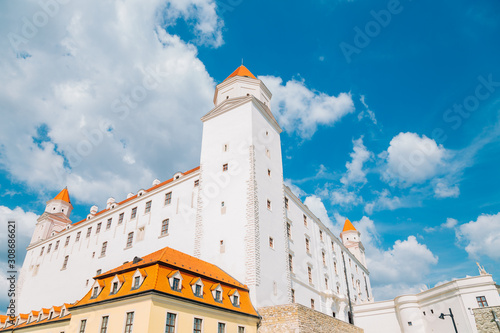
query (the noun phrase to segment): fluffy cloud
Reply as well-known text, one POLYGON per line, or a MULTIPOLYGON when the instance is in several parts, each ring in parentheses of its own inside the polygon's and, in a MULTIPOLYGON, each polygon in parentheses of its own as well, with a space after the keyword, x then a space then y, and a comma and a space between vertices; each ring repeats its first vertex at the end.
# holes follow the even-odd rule
POLYGON ((47 23, 28 36, 24 32, 22 17, 32 18, 34 14, 43 11, 37 1, 1 3, 0 10, 0 33, 8 38, 0 39, 0 55, 4 61, 0 65, 2 88, 0 92, 0 141, 2 145, 0 157, 0 168, 6 170, 14 180, 27 183, 29 187, 43 191, 56 191, 67 185, 75 199, 92 203, 103 202, 111 195, 119 197, 130 191, 149 186, 154 178, 166 179, 177 171, 192 168, 198 164, 201 134, 200 116, 210 110, 214 87, 214 82, 197 56, 197 50, 193 43, 220 46, 222 21, 216 16, 214 0, 185 0, 165 1, 157 0, 146 2, 95 1, 73 2, 59 6, 56 13, 50 16, 47 23), (184 41, 169 32, 177 21, 186 20, 191 27, 195 37, 192 41, 184 41))
POLYGON ((304 203, 315 215, 317 217, 321 220, 323 224, 331 229, 334 225, 329 217, 326 209, 320 197, 318 197, 314 195, 306 197, 304 203))
POLYGON ((442 145, 438 145, 433 139, 413 133, 408 132, 406 133, 400 133, 391 140, 390 145, 386 152, 379 155, 386 160, 386 167, 383 173, 383 179, 393 185, 397 185, 405 187, 415 184, 422 183, 434 177, 440 173, 445 165, 451 153, 445 149, 442 145))
POLYGON ((273 76, 260 76, 260 78, 273 93, 272 106, 273 113, 277 116, 278 121, 285 131, 292 133, 295 132, 303 138, 311 138, 319 126, 332 126, 347 114, 354 112, 354 104, 350 93, 341 93, 337 96, 331 96, 324 93, 311 90, 305 86, 304 81, 290 80, 284 84, 281 78, 273 76))
POLYGON ((374 293, 375 299, 379 300, 390 299, 403 293, 410 293, 419 292, 423 286, 422 282, 431 269, 433 265, 437 264, 438 258, 428 249, 426 245, 418 242, 415 236, 409 236, 404 240, 397 240, 392 247, 385 249, 379 246, 379 237, 374 222, 369 218, 364 216, 359 222, 354 222, 355 226, 361 234, 361 239, 366 249, 365 253, 368 267, 371 273, 370 277, 374 293))
POLYGON ((343 175, 341 179, 341 183, 345 185, 358 184, 365 184, 367 180, 366 179, 366 171, 364 168, 365 163, 372 158, 373 154, 369 151, 367 149, 363 143, 363 137, 353 141, 353 152, 349 155, 352 159, 351 161, 346 163, 347 172, 343 175))
POLYGON ((500 252, 497 250, 500 249, 500 212, 495 215, 489 215, 485 214, 478 217, 476 221, 471 221, 467 223, 460 225, 456 231, 456 235, 459 242, 465 245, 465 249, 471 258, 478 258, 481 256, 486 256, 498 261, 500 258, 500 252))
POLYGON ((451 197, 455 198, 459 196, 460 192, 458 185, 456 185, 450 186, 443 182, 437 182, 434 188, 435 197, 440 198, 446 198, 451 197))
POLYGON ((370 215, 375 211, 384 210, 388 209, 389 210, 395 210, 395 209, 408 206, 408 203, 400 198, 395 196, 393 197, 390 192, 386 188, 380 192, 376 192, 376 198, 372 201, 367 203, 364 208, 365 212, 370 215))

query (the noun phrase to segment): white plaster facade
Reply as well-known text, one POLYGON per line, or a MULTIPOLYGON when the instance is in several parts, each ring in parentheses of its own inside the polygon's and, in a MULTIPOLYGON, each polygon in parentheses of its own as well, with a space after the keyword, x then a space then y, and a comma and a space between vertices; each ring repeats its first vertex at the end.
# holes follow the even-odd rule
POLYGON ((121 202, 108 200, 106 210, 97 213, 95 206, 86 220, 71 224, 66 229, 30 244, 19 280, 19 307, 21 311, 76 300, 82 297, 91 285, 98 270, 106 271, 138 256, 142 256, 167 246, 215 264, 249 286, 253 305, 258 307, 295 302, 311 307, 313 299, 315 309, 346 321, 349 308, 348 289, 353 304, 371 301, 371 289, 368 270, 316 216, 284 185, 280 136, 281 129, 269 109, 271 94, 259 79, 236 75, 218 85, 214 99, 215 108, 203 117, 203 133, 200 166, 188 172, 175 174, 171 180, 159 184, 156 179, 151 189, 143 190, 121 202), (168 218, 168 232, 162 234, 162 224, 168 218), (40 249, 52 244, 50 252, 41 254, 40 249), (312 283, 309 283, 308 266, 311 270, 312 283), (309 253, 306 249, 305 238, 309 239, 309 253), (293 269, 288 266, 291 254, 293 269), (105 241, 106 254, 101 255, 105 241), (166 199, 171 192, 171 201, 166 199), (304 215, 307 219, 307 227, 304 222, 304 215))
POLYGON ((484 297, 488 306, 500 306, 500 296, 491 275, 486 274, 481 276, 463 278, 452 281, 414 295, 400 295, 393 300, 377 302, 368 304, 359 304, 354 306, 355 325, 364 329, 365 333, 395 333, 454 332, 453 324, 450 316, 445 316, 444 320, 439 318, 441 313, 448 314, 451 307, 457 327, 459 333, 476 333, 477 331, 472 309, 480 307, 477 297, 484 297))

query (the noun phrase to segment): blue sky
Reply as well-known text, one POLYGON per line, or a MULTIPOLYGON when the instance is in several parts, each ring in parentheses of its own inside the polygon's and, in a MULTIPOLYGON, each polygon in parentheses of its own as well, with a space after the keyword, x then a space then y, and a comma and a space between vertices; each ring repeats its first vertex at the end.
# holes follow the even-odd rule
POLYGON ((499 24, 500 4, 495 1, 299 1, 197 0, 153 1, 142 5, 139 1, 68 3, 49 1, 45 11, 36 0, 21 4, 3 1, 0 5, 0 78, 3 88, 0 94, 0 205, 2 220, 13 218, 20 222, 19 247, 27 246, 37 215, 42 213, 46 202, 67 184, 75 207, 72 220, 79 221, 94 203, 103 208, 108 197, 123 199, 127 193, 149 187, 154 178, 168 179, 177 171, 198 166, 201 135, 201 116, 210 110, 215 85, 230 74, 242 62, 273 91, 273 111, 284 130, 281 138, 286 182, 336 234, 347 216, 363 234, 375 296, 380 300, 405 292, 415 292, 446 280, 477 274, 477 260, 497 279, 500 274, 500 176, 500 112, 499 24), (145 92, 134 105, 124 108, 124 97, 145 92), (153 88, 144 89, 145 78, 155 83, 153 88))

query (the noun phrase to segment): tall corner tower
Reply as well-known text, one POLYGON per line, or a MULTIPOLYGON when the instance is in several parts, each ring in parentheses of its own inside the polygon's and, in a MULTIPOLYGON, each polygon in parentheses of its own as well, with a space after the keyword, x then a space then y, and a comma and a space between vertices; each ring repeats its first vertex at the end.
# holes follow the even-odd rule
POLYGON ((214 109, 201 118, 203 125, 202 145, 200 163, 200 192, 197 211, 195 246, 194 252, 197 257, 215 264, 224 269, 237 279, 244 282, 250 289, 253 304, 260 306, 289 303, 290 278, 287 274, 287 250, 283 184, 283 174, 280 137, 281 129, 270 110, 271 93, 261 80, 257 79, 243 64, 215 88, 214 109))
POLYGON ((345 247, 350 250, 350 251, 366 268, 365 251, 363 244, 360 239, 360 233, 352 224, 349 219, 346 219, 341 236, 342 241, 345 247))
POLYGON ((31 244, 44 240, 54 233, 65 229, 71 223, 70 216, 73 207, 70 200, 68 189, 64 188, 51 200, 47 201, 44 213, 37 219, 37 223, 32 237, 31 244))

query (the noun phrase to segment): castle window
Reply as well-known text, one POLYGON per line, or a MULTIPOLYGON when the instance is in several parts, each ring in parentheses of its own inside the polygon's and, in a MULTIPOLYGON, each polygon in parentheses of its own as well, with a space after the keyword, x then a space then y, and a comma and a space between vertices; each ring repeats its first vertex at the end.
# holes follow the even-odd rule
POLYGON ((223 152, 227 152, 228 150, 228 144, 224 144, 223 147, 223 152))
POLYGON ((315 308, 315 304, 314 299, 311 299, 311 309, 314 309, 315 308))
POLYGON ((96 275, 100 275, 102 271, 102 269, 98 269, 96 272, 96 275))
POLYGON ((133 323, 134 316, 134 312, 128 312, 126 315, 126 320, 125 329, 124 333, 132 333, 133 323))
POLYGON ((218 326, 218 331, 216 332, 220 333, 224 333, 226 332, 225 327, 225 323, 220 323, 219 321, 218 326))
POLYGON ((313 284, 312 273, 312 269, 309 265, 308 268, 308 276, 309 284, 313 284))
POLYGON ((334 251, 334 242, 332 241, 331 243, 332 251, 334 251))
POLYGON ((270 210, 272 209, 271 202, 268 198, 267 200, 267 209, 270 210))
POLYGON ((222 170, 223 172, 228 171, 228 163, 224 164, 223 165, 222 170))
POLYGON ((340 288, 341 287, 337 286, 337 294, 340 294, 340 288))
POLYGON ((328 278, 325 277, 325 289, 328 289, 328 278))
POLYGON ((81 234, 81 232, 79 231, 76 236, 75 242, 78 242, 80 238, 81 234))
POLYGON ((106 255, 107 243, 108 242, 104 242, 102 245, 101 252, 101 257, 106 255))
POLYGON ((44 252, 45 247, 42 247, 41 249, 40 256, 42 256, 44 252))
POLYGON ((107 329, 108 325, 109 316, 104 316, 103 315, 102 320, 101 326, 100 333, 107 333, 107 329))
POLYGON ((124 213, 120 213, 119 216, 118 224, 122 224, 124 217, 124 213))
POLYGON ((180 291, 180 279, 176 278, 173 278, 172 283, 172 289, 175 291, 180 291))
POLYGON ((225 253, 225 249, 224 240, 220 240, 220 253, 225 253))
POLYGON ((168 234, 169 220, 170 219, 166 219, 162 221, 161 232, 162 237, 163 235, 167 235, 168 234))
POLYGON ((202 319, 198 318, 194 318, 193 329, 193 333, 201 333, 202 331, 202 319))
POLYGON ((335 260, 334 263, 334 271, 336 275, 338 275, 337 268, 337 264, 335 260))
POLYGON ((305 240, 306 250, 307 254, 310 254, 310 241, 306 236, 305 240))
POLYGON ((146 202, 145 210, 145 214, 150 212, 151 211, 151 207, 152 201, 147 201, 149 202, 146 202))
POLYGON ((269 237, 269 246, 270 248, 274 248, 274 241, 272 237, 269 237))
POLYGON ((197 284, 195 286, 195 296, 200 297, 202 297, 202 289, 201 285, 197 284))
POLYGON ((199 180, 195 180, 194 183, 194 187, 198 187, 199 185, 199 180))
POLYGON ((485 296, 478 296, 480 297, 476 297, 476 299, 478 303, 478 305, 480 308, 484 307, 488 307, 488 304, 486 300, 485 296))
POLYGON ((352 268, 352 262, 350 257, 349 260, 349 264, 352 268))
POLYGON ((323 231, 321 230, 319 231, 320 239, 322 242, 323 240, 323 231))
POLYGON ((287 223, 287 236, 290 240, 291 238, 291 227, 290 223, 287 223))
POLYGON ((175 333, 175 326, 176 318, 176 314, 172 313, 167 313, 167 317, 165 333, 175 333))
POLYGON ((271 171, 272 170, 268 169, 268 176, 271 177, 271 171))
POLYGON ((136 217, 137 211, 137 207, 134 207, 133 209, 132 207, 131 216, 130 218, 133 219, 136 217))
POLYGON ((65 247, 68 246, 70 240, 70 236, 67 236, 66 239, 65 243, 65 247))
POLYGON ((134 232, 130 232, 128 235, 126 246, 126 248, 128 248, 132 247, 133 238, 134 232))
POLYGON ((65 309, 63 308, 61 311, 60 317, 62 317, 60 318, 64 317, 65 313, 65 309))
POLYGON ((266 149, 266 155, 269 159, 270 157, 270 150, 268 149, 266 149))
POLYGON ((215 293, 215 301, 220 302, 222 301, 221 297, 222 293, 220 290, 216 290, 215 293))
POLYGON ((307 227, 308 224, 307 217, 304 213, 303 215, 304 225, 307 227))
POLYGON ((52 243, 48 245, 47 253, 50 253, 52 245, 52 243))
POLYGON ((53 315, 53 314, 52 310, 49 314, 49 316, 48 320, 51 320, 53 315))
POLYGON ((239 296, 235 295, 233 295, 233 306, 238 307, 239 305, 239 296))
POLYGON ((289 256, 289 266, 290 272, 294 273, 293 272, 293 257, 290 253, 289 256))
POLYGON ((238 326, 238 333, 245 333, 245 327, 241 326, 238 326))
POLYGON ((107 220, 106 229, 106 230, 110 229, 112 222, 112 218, 110 218, 107 220))
POLYGON ((99 233, 101 229, 102 223, 101 222, 97 224, 96 230, 96 234, 98 234, 99 233))
POLYGON ((134 279, 134 284, 133 289, 138 289, 140 285, 140 276, 136 276, 134 279))
POLYGON ((62 268, 63 270, 66 269, 69 258, 69 255, 65 256, 65 257, 62 268))
POLYGON ((295 303, 295 291, 296 290, 292 289, 291 290, 292 303, 295 303))
POLYGON ((284 203, 285 205, 285 209, 288 209, 289 207, 289 199, 286 197, 285 196, 284 203))
POLYGON ((86 238, 89 238, 91 234, 92 227, 89 227, 87 230, 86 238))
POLYGON ((322 261, 324 266, 326 266, 326 255, 324 251, 322 251, 322 261))
POLYGON ((358 266, 356 264, 355 267, 356 273, 358 273, 358 266))
POLYGON ((54 251, 58 249, 59 245, 59 242, 61 241, 57 240, 56 243, 54 250, 54 251))
POLYGON ((167 205, 171 204, 172 194, 172 192, 169 192, 165 194, 165 205, 167 205))
POLYGON ((85 333, 86 324, 86 320, 84 319, 85 320, 81 320, 80 328, 79 333, 85 333))
POLYGON ((112 291, 111 294, 116 294, 118 290, 118 282, 114 282, 112 287, 112 291))

